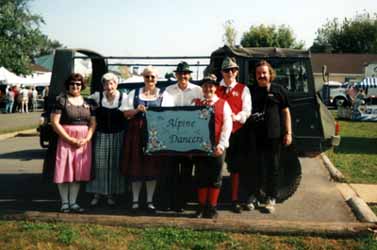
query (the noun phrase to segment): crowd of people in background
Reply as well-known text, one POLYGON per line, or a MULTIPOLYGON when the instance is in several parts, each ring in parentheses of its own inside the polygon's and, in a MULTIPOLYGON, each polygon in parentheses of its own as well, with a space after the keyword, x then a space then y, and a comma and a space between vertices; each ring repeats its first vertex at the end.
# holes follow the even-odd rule
MULTIPOLYGON (((191 183, 195 183, 198 207, 194 217, 201 218, 214 218, 218 216, 217 207, 222 181, 222 168, 225 161, 231 174, 231 211, 239 214, 243 210, 252 210, 257 208, 261 201, 259 193, 263 185, 267 184, 265 192, 267 196, 265 207, 267 213, 274 213, 278 190, 278 178, 281 146, 292 144, 292 133, 287 90, 273 82, 275 74, 273 69, 267 61, 261 61, 256 66, 256 86, 249 87, 236 81, 239 70, 237 63, 231 58, 225 58, 221 67, 222 81, 217 81, 216 75, 210 74, 203 78, 201 87, 190 82, 192 72, 186 62, 179 63, 175 72, 177 83, 169 86, 163 92, 157 87, 158 71, 150 65, 143 70, 144 86, 127 94, 118 91, 118 77, 112 73, 106 73, 102 78, 102 91, 93 93, 88 99, 81 97, 81 91, 86 87, 84 78, 79 74, 72 74, 65 82, 66 92, 59 95, 51 114, 52 127, 58 136, 55 160, 51 161, 54 169, 53 181, 57 184, 61 201, 61 212, 81 212, 85 210, 76 202, 81 183, 86 183, 86 191, 93 194, 90 206, 97 206, 102 198, 110 206, 116 205, 118 196, 125 194, 128 185, 132 194, 131 211, 136 212, 143 209, 152 214, 159 210, 183 213, 189 200, 191 183), (215 141, 212 155, 202 156, 189 155, 147 156, 143 152, 146 123, 145 115, 149 107, 180 107, 195 106, 211 106, 214 110, 214 126, 215 141), (241 201, 239 195, 241 169, 246 162, 242 153, 245 147, 256 148, 255 158, 257 181, 249 191, 247 198, 241 201), (140 201, 140 193, 145 183, 145 201, 140 201), (156 189, 159 189, 158 197, 154 197, 156 189), (246 137, 248 145, 244 145, 246 137)), ((22 99, 22 105, 29 102, 22 99)), ((24 107, 23 112, 29 111, 24 107)))
POLYGON ((44 87, 39 94, 35 86, 28 87, 21 85, 11 86, 7 85, 9 86, 5 86, 4 90, 0 92, 0 104, 2 108, 2 113, 25 113, 34 112, 38 110, 43 110, 43 105, 45 101, 44 99, 48 96, 48 86, 44 87))

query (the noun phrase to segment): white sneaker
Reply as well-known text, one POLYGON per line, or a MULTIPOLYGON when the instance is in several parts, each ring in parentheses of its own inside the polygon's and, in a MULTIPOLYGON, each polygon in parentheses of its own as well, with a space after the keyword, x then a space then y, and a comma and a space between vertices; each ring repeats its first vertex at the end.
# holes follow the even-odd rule
POLYGON ((253 195, 248 198, 248 202, 245 205, 245 209, 249 211, 254 210, 260 206, 260 204, 258 200, 257 200, 255 196, 254 197, 253 195))
POLYGON ((268 198, 266 204, 266 206, 265 207, 268 213, 273 213, 275 212, 275 208, 276 200, 272 198, 268 198))

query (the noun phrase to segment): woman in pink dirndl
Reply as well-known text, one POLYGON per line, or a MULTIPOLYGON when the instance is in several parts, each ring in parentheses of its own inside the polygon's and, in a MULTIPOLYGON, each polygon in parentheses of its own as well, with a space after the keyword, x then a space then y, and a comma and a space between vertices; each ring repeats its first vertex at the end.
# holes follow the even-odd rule
POLYGON ((91 106, 81 95, 81 90, 85 89, 85 82, 83 76, 79 74, 71 74, 65 82, 67 92, 58 96, 56 102, 55 106, 51 114, 51 121, 54 131, 59 135, 57 146, 54 180, 58 187, 62 204, 61 209, 62 212, 82 212, 84 211, 76 202, 80 187, 80 182, 86 182, 90 180, 91 176, 92 152, 91 139, 96 126, 94 112, 91 106))

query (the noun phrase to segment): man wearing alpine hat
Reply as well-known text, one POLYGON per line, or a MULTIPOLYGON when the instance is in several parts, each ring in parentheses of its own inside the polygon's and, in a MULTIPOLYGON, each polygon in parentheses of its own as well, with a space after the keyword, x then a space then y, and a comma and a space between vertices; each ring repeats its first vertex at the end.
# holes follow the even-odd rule
MULTIPOLYGON (((193 163, 191 157, 185 156, 175 156, 173 157, 169 157, 165 171, 165 183, 166 187, 164 191, 168 193, 163 194, 168 196, 163 206, 168 209, 174 210, 177 212, 183 212, 187 202, 192 180, 193 163)), ((202 91, 200 87, 190 82, 191 74, 192 72, 188 63, 182 60, 177 66, 175 72, 177 83, 169 86, 165 90, 163 94, 162 106, 165 107, 193 106, 195 99, 202 99, 202 91)))
POLYGON ((216 91, 217 96, 225 100, 229 103, 232 113, 231 115, 233 123, 232 133, 230 138, 225 161, 226 161, 231 177, 231 189, 232 211, 236 213, 241 213, 241 207, 239 201, 239 184, 241 163, 242 159, 241 155, 242 149, 242 144, 240 143, 242 135, 238 133, 240 128, 241 128, 251 114, 251 95, 249 90, 245 84, 237 82, 236 78, 239 72, 239 67, 233 58, 227 57, 222 61, 221 72, 223 78, 220 83, 220 87, 216 91))

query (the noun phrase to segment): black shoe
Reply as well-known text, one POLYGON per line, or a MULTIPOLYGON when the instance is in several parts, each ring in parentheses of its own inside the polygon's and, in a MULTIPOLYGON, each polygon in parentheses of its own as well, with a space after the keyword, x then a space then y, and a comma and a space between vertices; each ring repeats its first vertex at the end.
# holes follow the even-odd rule
POLYGON ((176 207, 178 208, 174 208, 174 211, 178 213, 183 213, 185 211, 183 207, 176 207))
POLYGON ((156 213, 156 209, 154 205, 152 204, 154 203, 149 202, 151 203, 147 203, 146 210, 148 214, 154 214, 156 213))
POLYGON ((218 217, 218 213, 216 207, 210 206, 209 206, 205 215, 205 219, 206 218, 214 219, 218 217))
POLYGON ((205 214, 206 208, 205 206, 199 206, 199 207, 196 212, 195 214, 195 218, 205 218, 205 214))
POLYGON ((130 212, 134 214, 138 213, 140 206, 139 208, 139 203, 137 202, 132 202, 130 209, 130 212))
POLYGON ((235 213, 241 213, 242 211, 242 210, 241 206, 238 201, 234 201, 232 202, 232 206, 231 210, 235 213))

